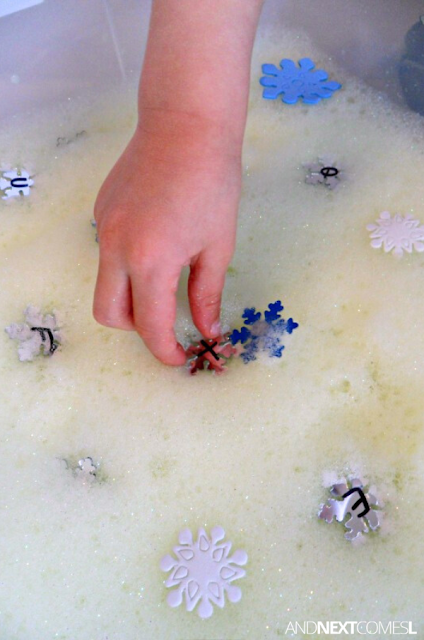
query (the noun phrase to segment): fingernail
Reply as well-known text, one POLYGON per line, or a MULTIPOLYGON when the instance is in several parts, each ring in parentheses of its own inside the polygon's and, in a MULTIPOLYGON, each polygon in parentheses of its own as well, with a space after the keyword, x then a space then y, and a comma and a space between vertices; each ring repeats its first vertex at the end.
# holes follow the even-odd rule
POLYGON ((219 335, 221 332, 221 326, 219 321, 215 321, 211 326, 210 330, 212 335, 215 336, 219 335))

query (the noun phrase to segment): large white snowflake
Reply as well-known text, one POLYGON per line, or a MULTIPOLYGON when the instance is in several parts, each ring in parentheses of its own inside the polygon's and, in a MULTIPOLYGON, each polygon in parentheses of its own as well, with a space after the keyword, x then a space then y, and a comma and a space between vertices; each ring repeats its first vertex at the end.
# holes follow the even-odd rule
POLYGON ((399 214, 395 214, 393 219, 388 211, 383 211, 376 223, 367 225, 367 230, 371 231, 370 238, 372 239, 371 246, 378 249, 384 246, 384 251, 389 253, 392 249, 395 256, 402 256, 404 250, 411 254, 413 249, 418 252, 424 252, 424 226, 419 226, 421 222, 408 213, 405 217, 399 214))
POLYGON ((231 542, 218 542, 224 539, 226 533, 222 527, 218 526, 212 528, 210 538, 203 528, 199 528, 197 541, 194 543, 192 534, 189 529, 182 530, 179 535, 179 546, 175 546, 173 550, 177 559, 170 555, 166 555, 161 561, 160 566, 163 571, 172 572, 165 582, 167 588, 177 587, 168 594, 167 601, 172 608, 181 605, 184 596, 187 611, 193 611, 200 600, 198 615, 202 618, 209 618, 213 613, 213 603, 223 609, 225 602, 225 591, 230 602, 235 603, 241 599, 242 594, 241 589, 231 584, 234 580, 244 577, 246 572, 237 565, 245 565, 247 561, 247 553, 242 550, 236 550, 230 557, 231 542))
POLYGON ((12 197, 16 197, 21 195, 28 196, 30 195, 30 188, 34 183, 29 174, 28 171, 22 170, 12 170, 3 173, 0 179, 0 191, 4 192, 2 199, 6 200, 12 197))

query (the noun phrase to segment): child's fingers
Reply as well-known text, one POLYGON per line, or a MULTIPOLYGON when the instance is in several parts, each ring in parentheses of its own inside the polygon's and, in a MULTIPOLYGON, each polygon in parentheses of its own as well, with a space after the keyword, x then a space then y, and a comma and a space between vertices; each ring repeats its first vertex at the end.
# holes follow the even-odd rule
POLYGON ((129 278, 126 270, 117 268, 115 263, 104 259, 100 253, 99 265, 93 305, 93 316, 101 325, 128 330, 134 330, 134 325, 132 315, 132 309, 131 290, 129 278))
POLYGON ((220 332, 220 327, 219 323, 222 291, 224 287, 226 271, 231 258, 232 257, 219 255, 217 251, 209 250, 206 252, 202 253, 196 262, 191 268, 188 284, 188 294, 192 316, 195 325, 204 337, 211 338, 216 337, 220 332))
POLYGON ((174 329, 176 314, 176 295, 181 267, 167 268, 159 264, 147 268, 142 266, 131 274, 131 280, 134 322, 135 329, 143 339, 148 349, 161 361, 165 364, 174 365, 183 365, 186 361, 186 356, 182 347, 176 340, 174 329))

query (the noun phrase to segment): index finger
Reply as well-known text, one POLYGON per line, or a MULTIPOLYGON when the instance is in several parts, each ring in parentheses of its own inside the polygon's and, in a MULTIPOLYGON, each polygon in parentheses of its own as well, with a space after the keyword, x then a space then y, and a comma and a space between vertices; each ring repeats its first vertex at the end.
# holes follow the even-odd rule
POLYGON ((186 364, 186 355, 181 345, 177 342, 174 330, 174 325, 176 317, 176 293, 182 267, 159 264, 149 266, 141 265, 130 274, 131 281, 134 323, 135 329, 139 334, 148 348, 156 358, 165 364, 176 366, 186 364))

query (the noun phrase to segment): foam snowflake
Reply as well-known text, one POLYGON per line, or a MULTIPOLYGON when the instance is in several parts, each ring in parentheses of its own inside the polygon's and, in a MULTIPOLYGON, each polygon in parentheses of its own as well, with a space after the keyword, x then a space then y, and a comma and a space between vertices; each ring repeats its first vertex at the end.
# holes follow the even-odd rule
POLYGON ((213 603, 223 609, 225 602, 225 592, 229 601, 233 603, 240 601, 242 594, 241 589, 231 584, 234 580, 244 577, 246 573, 240 566, 245 565, 248 559, 245 551, 237 550, 230 556, 231 542, 219 542, 225 538, 225 531, 221 526, 212 528, 210 538, 203 528, 199 528, 197 539, 194 543, 192 534, 189 529, 182 530, 179 535, 179 545, 174 547, 173 551, 177 559, 170 555, 166 555, 161 561, 160 566, 163 571, 171 573, 165 582, 167 588, 177 587, 168 594, 167 601, 171 607, 176 607, 182 604, 184 597, 187 611, 193 611, 199 602, 198 615, 202 618, 209 618, 213 613, 213 603))
POLYGON ((413 250, 420 252, 424 252, 424 226, 419 226, 421 222, 408 213, 405 217, 399 214, 395 214, 392 218, 389 212, 383 211, 376 223, 367 225, 367 230, 371 231, 370 238, 372 239, 371 246, 378 249, 383 245, 385 253, 393 250, 393 254, 399 257, 403 255, 403 250, 411 254, 413 250))
POLYGON ((288 104, 293 104, 297 103, 298 99, 302 97, 304 103, 309 104, 317 104, 323 98, 330 98, 336 90, 340 89, 342 85, 335 81, 328 81, 328 75, 326 71, 322 70, 313 70, 315 66, 312 60, 308 58, 299 59, 299 67, 297 67, 293 60, 287 59, 282 59, 280 63, 281 71, 273 64, 262 64, 262 71, 270 77, 265 76, 260 79, 260 84, 266 88, 263 92, 263 97, 267 99, 275 99, 282 93, 282 101, 288 104))
POLYGON ((260 351, 265 352, 271 357, 281 357, 284 347, 281 343, 281 338, 285 333, 290 334, 299 326, 292 318, 285 320, 281 318, 280 313, 284 308, 279 300, 268 305, 268 310, 264 312, 264 318, 261 320, 261 312, 256 312, 255 308, 246 308, 242 316, 246 320, 240 330, 235 329, 229 336, 230 340, 233 345, 239 343, 243 346, 243 350, 240 355, 244 362, 247 363, 257 359, 257 355, 260 351))
POLYGON ((212 339, 204 339, 189 346, 186 353, 188 359, 187 364, 192 375, 199 370, 206 370, 213 371, 218 374, 222 373, 227 362, 233 355, 237 353, 237 349, 233 348, 229 339, 228 334, 212 339))
POLYGON ((304 182, 311 184, 322 184, 332 190, 336 188, 342 179, 343 173, 340 169, 338 169, 333 158, 320 157, 317 162, 313 163, 305 164, 303 166, 308 172, 304 182))
POLYGON ((32 361, 34 357, 42 353, 46 356, 52 355, 62 341, 61 333, 57 326, 57 319, 55 313, 43 316, 39 309, 30 305, 25 309, 25 323, 19 324, 15 323, 5 328, 5 330, 9 337, 20 342, 18 349, 19 361, 32 361))
POLYGON ((22 170, 11 170, 3 173, 0 179, 0 191, 4 192, 2 199, 4 200, 22 195, 29 196, 30 194, 30 188, 34 183, 29 174, 28 171, 22 170))
POLYGON ((343 522, 348 531, 345 535, 346 540, 353 541, 369 532, 369 528, 374 531, 381 525, 381 520, 382 512, 379 508, 379 504, 377 499, 372 493, 367 493, 363 482, 357 478, 351 478, 347 480, 343 478, 331 487, 330 492, 336 498, 327 500, 326 504, 321 504, 318 517, 328 523, 332 522, 334 517, 339 522, 343 522), (347 521, 345 519, 350 513, 350 517, 347 521))

